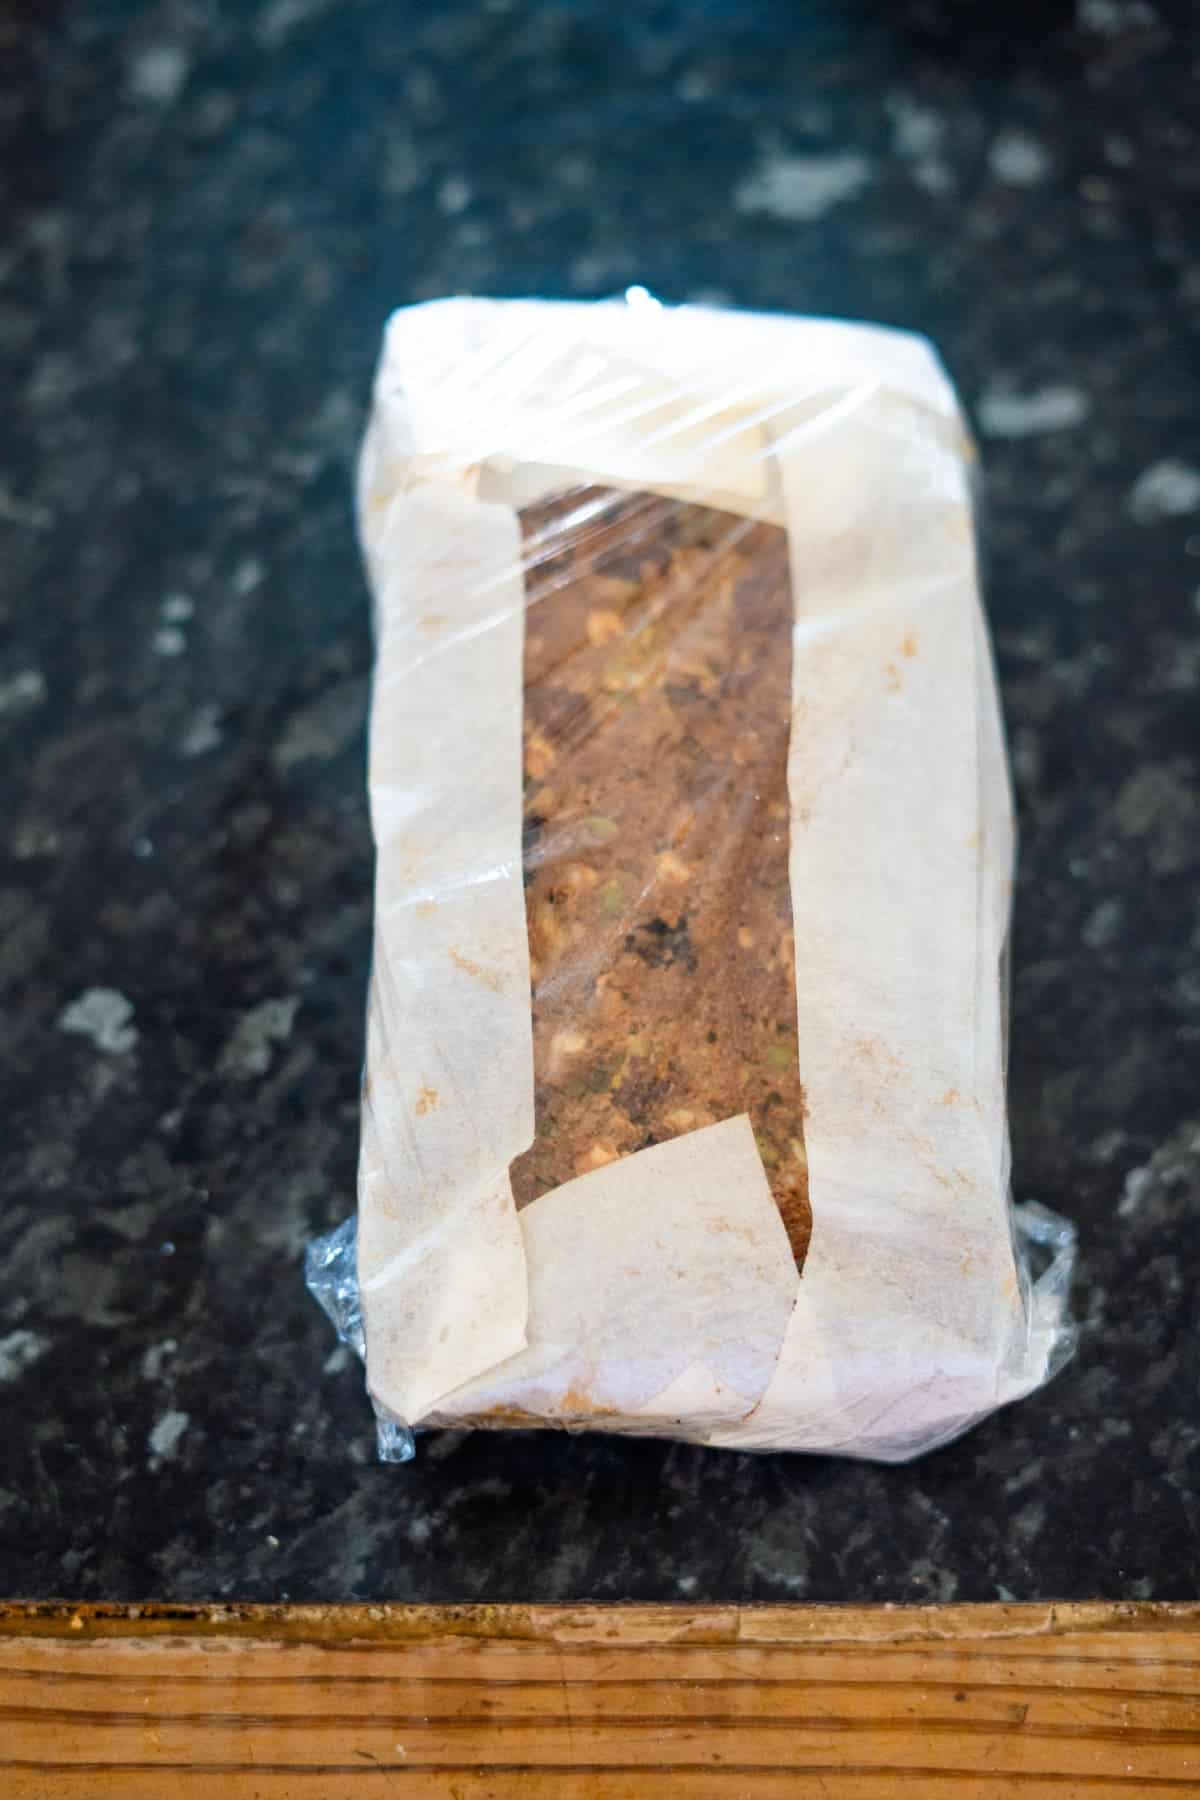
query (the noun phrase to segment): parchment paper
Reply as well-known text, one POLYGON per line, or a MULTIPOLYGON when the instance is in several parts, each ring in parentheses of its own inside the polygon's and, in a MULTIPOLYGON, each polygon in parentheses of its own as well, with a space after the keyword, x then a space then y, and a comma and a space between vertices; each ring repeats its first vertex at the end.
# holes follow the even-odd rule
POLYGON ((523 1417, 737 1443, 899 1457, 930 1444, 1042 1378, 1047 1335, 1029 1336, 1010 1235, 999 968, 1007 927, 1013 837, 1002 737, 976 577, 964 435, 947 377, 923 340, 863 326, 649 307, 453 300, 396 314, 390 324, 361 471, 360 518, 377 606, 378 654, 369 775, 378 852, 376 954, 370 1005, 358 1244, 370 1388, 380 1404, 408 1422, 523 1417), (796 610, 789 779, 790 867, 813 1237, 799 1282, 746 1118, 707 1127, 580 1177, 515 1214, 506 1168, 533 1138, 533 1082, 527 945, 520 858, 523 601, 517 508, 559 488, 591 482, 662 492, 786 526, 796 610))

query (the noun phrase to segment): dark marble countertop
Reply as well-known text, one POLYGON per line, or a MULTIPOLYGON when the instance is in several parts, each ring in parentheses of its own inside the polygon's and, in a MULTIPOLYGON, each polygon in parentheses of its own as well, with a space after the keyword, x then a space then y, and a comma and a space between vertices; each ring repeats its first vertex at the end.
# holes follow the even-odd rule
POLYGON ((1080 0, 1078 5, 675 3, 239 0, 0 3, 0 353, 5 398, 0 513, 0 1217, 0 1592, 81 1597, 871 1600, 1187 1596, 1200 1592, 1200 1236, 1200 39, 1165 0, 1080 0), (666 296, 875 318, 930 332, 972 406, 984 448, 989 591, 1022 822, 1011 1049, 1015 1189, 1078 1220, 1080 1354, 1053 1386, 917 1465, 897 1468, 552 1435, 430 1436, 410 1467, 378 1467, 362 1380, 301 1285, 302 1246, 351 1210, 372 869, 362 770, 369 625, 349 502, 349 475, 383 320, 393 305, 454 291, 602 296, 637 281, 666 296))

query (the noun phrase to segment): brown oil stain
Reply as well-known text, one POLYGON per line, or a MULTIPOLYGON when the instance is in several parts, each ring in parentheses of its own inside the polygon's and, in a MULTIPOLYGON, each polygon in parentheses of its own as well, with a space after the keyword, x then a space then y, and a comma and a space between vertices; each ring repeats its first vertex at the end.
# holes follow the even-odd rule
POLYGON ((573 1384, 562 1395, 558 1409, 561 1413, 577 1416, 602 1416, 611 1412, 611 1407, 599 1403, 583 1388, 573 1384))
POLYGON ((944 1106, 949 1106, 957 1104, 961 1102, 961 1096, 959 1092, 956 1088, 948 1088, 942 1096, 939 1103, 944 1106))
POLYGON ((480 982, 494 992, 500 993, 504 986, 504 978, 501 972, 487 969, 465 956, 452 946, 448 953, 451 960, 458 969, 480 982))
POLYGON ((405 834, 397 837, 395 841, 395 850, 399 872, 404 881, 415 883, 419 878, 421 868, 427 859, 429 853, 428 846, 413 836, 405 834))
POLYGON ((904 1064, 888 1047, 880 1037, 874 1036, 857 1040, 852 1049, 851 1054, 854 1063, 864 1065, 873 1070, 885 1070, 898 1073, 903 1071, 904 1064))
POLYGON ((746 1223, 737 1224, 730 1220, 722 1217, 710 1219, 706 1228, 709 1235, 732 1235, 753 1246, 757 1241, 754 1227, 746 1223))
POLYGON ((433 916, 437 910, 437 903, 431 900, 427 900, 417 904, 414 909, 417 916, 423 918, 427 918, 433 916))
POLYGON ((424 1116, 439 1107, 440 1101, 438 1091, 433 1087, 423 1083, 418 1089, 415 1104, 415 1111, 418 1116, 424 1116))
POLYGON ((896 1135, 899 1140, 909 1145, 930 1178, 947 1193, 960 1194, 971 1191, 972 1185, 970 1178, 957 1168, 948 1171, 940 1164, 935 1144, 906 1126, 897 1126, 896 1135))
POLYGON ((483 1411, 455 1419, 455 1425, 487 1429, 519 1428, 545 1428, 566 1419, 612 1417, 612 1406, 599 1403, 582 1387, 572 1384, 558 1399, 548 1402, 545 1410, 534 1412, 518 1407, 498 1404, 483 1411))
POLYGON ((436 613, 429 613, 422 616, 419 621, 421 629, 428 635, 435 635, 442 631, 448 622, 448 615, 436 613))
MULTIPOLYGON (((902 684, 901 672, 895 660, 889 660, 884 666, 884 683, 888 692, 894 693, 900 691, 902 684)), ((910 660, 916 656, 918 648, 918 640, 915 632, 909 632, 901 642, 900 652, 903 657, 910 660)))

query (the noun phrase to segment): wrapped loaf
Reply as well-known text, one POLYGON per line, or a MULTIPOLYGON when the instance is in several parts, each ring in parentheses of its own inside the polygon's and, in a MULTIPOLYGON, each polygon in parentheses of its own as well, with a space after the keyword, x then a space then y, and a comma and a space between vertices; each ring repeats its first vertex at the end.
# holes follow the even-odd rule
POLYGON ((923 339, 867 326, 660 307, 639 293, 630 303, 447 301, 398 312, 389 325, 360 472, 360 517, 378 633, 368 772, 377 855, 375 952, 369 1003, 356 1251, 369 1387, 381 1414, 405 1424, 553 1425, 898 1459, 928 1448, 1042 1381, 1063 1350, 1062 1268, 1035 1284, 1009 1200, 1003 988, 1014 840, 1001 723, 977 579, 966 433, 947 376, 923 339))

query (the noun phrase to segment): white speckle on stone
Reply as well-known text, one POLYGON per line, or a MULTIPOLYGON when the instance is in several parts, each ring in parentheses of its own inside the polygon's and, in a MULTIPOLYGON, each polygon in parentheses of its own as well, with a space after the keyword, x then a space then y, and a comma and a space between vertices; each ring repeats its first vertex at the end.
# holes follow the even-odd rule
POLYGON ((341 753, 359 735, 367 710, 368 694, 366 682, 361 678, 352 678, 333 685, 292 716, 271 753, 275 764, 283 772, 310 759, 327 760, 341 753))
POLYGON ((1023 394, 1000 386, 989 388, 979 402, 978 413, 980 425, 985 435, 995 438, 1017 439, 1070 429, 1079 425, 1087 418, 1090 410, 1089 397, 1080 388, 1064 384, 1052 384, 1023 394))
POLYGON ((38 357, 28 381, 27 394, 34 407, 51 409, 69 405, 85 379, 81 362, 66 351, 47 351, 38 357))
MULTIPOLYGON (((1174 991, 1186 1007, 1200 1012, 1200 967, 1188 967, 1178 976, 1174 984, 1174 991)), ((1196 1136, 1200 1139, 1200 1132, 1196 1136)))
POLYGON ((729 290, 714 286, 703 286, 689 291, 686 297, 686 303, 690 306, 709 308, 729 308, 733 303, 733 297, 729 290))
POLYGON ((1119 933, 1123 918, 1123 905, 1118 899, 1108 899, 1101 902, 1090 915, 1083 928, 1083 938, 1089 947, 1097 949, 1105 948, 1115 940, 1119 933))
POLYGON ((158 656, 165 658, 173 658, 181 655, 186 651, 187 641, 183 632, 175 625, 162 625, 155 633, 153 639, 153 649, 158 656))
POLYGON ((242 1016, 221 1055, 218 1067, 221 1074, 240 1080, 248 1080, 265 1073, 271 1065, 275 1044, 285 1041, 289 1037, 300 1001, 297 996, 264 1001, 242 1016))
POLYGON ((174 592, 165 596, 160 609, 163 620, 168 623, 177 625, 188 622, 193 616, 195 611, 194 601, 187 595, 180 592, 174 592))
POLYGON ((142 835, 133 840, 131 847, 133 855, 140 860, 148 860, 154 856, 154 844, 150 837, 142 835))
POLYGON ((1039 140, 1023 130, 1012 129, 1002 132, 993 142, 989 151, 989 166, 996 179, 1013 186, 1035 186, 1044 181, 1050 172, 1051 164, 1049 155, 1039 140))
POLYGON ((1146 523, 1165 517, 1183 516, 1200 508, 1200 471, 1179 459, 1166 458, 1153 465, 1139 476, 1130 493, 1128 504, 1130 514, 1137 522, 1146 523))
POLYGON ((580 291, 599 288, 607 285, 611 288, 617 288, 628 274, 624 258, 603 251, 586 250, 571 258, 567 268, 567 280, 573 290, 580 291))
POLYGON ((158 1421, 148 1436, 148 1445, 152 1454, 163 1459, 169 1459, 174 1456, 179 1442, 190 1423, 190 1416, 186 1411, 168 1410, 158 1421))
POLYGON ((339 1373, 347 1367, 352 1360, 352 1353, 347 1345, 338 1343, 325 1359, 323 1365, 323 1372, 330 1375, 339 1373))
POLYGON ((1129 1217, 1137 1212, 1146 1193, 1153 1183, 1153 1175, 1150 1168, 1143 1166, 1131 1170, 1126 1177, 1121 1198, 1117 1208, 1119 1217, 1129 1217))
POLYGON ((18 860, 26 860, 55 854, 59 848, 61 840, 57 831, 51 826, 40 821, 26 821, 18 826, 13 838, 13 853, 18 860))
POLYGON ((1158 684, 1167 692, 1187 692, 1200 687, 1200 637, 1186 643, 1175 643, 1160 665, 1158 684))
POLYGON ((680 100, 687 104, 699 104, 711 98, 714 91, 714 84, 710 75, 699 69, 693 69, 685 72, 678 81, 676 91, 680 100))
POLYGON ((940 158, 928 157, 912 164, 912 177, 915 184, 932 195, 940 195, 951 191, 955 185, 953 173, 949 165, 940 158))
POLYGON ((198 708, 179 740, 179 753, 187 758, 196 758, 218 747, 223 742, 218 725, 219 712, 215 705, 207 704, 198 708))
POLYGON ((256 32, 259 42, 269 49, 279 48, 294 31, 331 8, 336 0, 270 0, 259 15, 256 32))
POLYGON ((1112 1161, 1127 1141, 1127 1134, 1119 1128, 1111 1128, 1100 1135, 1093 1143, 1092 1152, 1094 1159, 1106 1163, 1112 1161))
POLYGON ((677 1577, 677 1586, 680 1592, 687 1594, 691 1594, 697 1588, 697 1577, 689 1574, 677 1577))
POLYGON ((938 114, 903 95, 893 95, 886 104, 893 126, 893 151, 898 158, 909 164, 913 182, 931 195, 949 192, 954 186, 953 172, 943 153, 945 122, 938 114))
POLYGON ((1111 134, 1104 139, 1104 153, 1111 166, 1124 168, 1130 166, 1137 160, 1133 144, 1126 138, 1117 134, 1111 134))
POLYGON ((44 677, 38 669, 27 668, 6 679, 0 679, 0 717, 27 711, 43 703, 47 697, 47 685, 44 677))
POLYGON ((1083 30, 1106 36, 1119 36, 1131 30, 1156 28, 1159 23, 1159 17, 1146 0, 1078 0, 1076 19, 1078 26, 1083 30))
POLYGON ((1036 786, 1041 774, 1042 756, 1038 739, 1030 727, 1020 727, 1013 733, 1010 749, 1010 758, 1014 774, 1019 783, 1031 788, 1036 786))
MULTIPOLYGON (((24 501, 15 496, 4 482, 0 481, 0 518, 12 524, 39 531, 49 530, 54 523, 54 516, 50 509, 37 504, 24 501)), ((6 272, 9 264, 0 258, 0 272, 6 272)))
POLYGON ((762 214, 790 222, 811 222, 819 219, 838 205, 854 198, 872 179, 872 164, 866 156, 854 150, 824 154, 770 156, 738 185, 734 194, 735 209, 743 213, 762 214))
POLYGON ((409 106, 418 115, 428 120, 437 117, 442 109, 442 99, 439 84, 430 70, 418 66, 411 69, 405 80, 405 91, 409 106))
POLYGON ((412 193, 420 186, 425 172, 424 164, 411 134, 402 131, 389 140, 384 149, 380 175, 381 184, 386 193, 399 197, 412 193))
POLYGON ((444 178, 438 189, 438 204, 441 211, 451 217, 463 213, 471 203, 472 191, 470 184, 464 177, 458 174, 451 174, 444 178))
POLYGON ((241 559, 233 572, 232 585, 235 594, 240 598, 245 597, 259 587, 264 579, 265 571, 261 562, 257 557, 248 556, 241 559))
POLYGON ((166 42, 148 44, 139 49, 131 59, 128 67, 126 87, 129 94, 134 100, 150 105, 169 106, 177 99, 187 79, 190 64, 182 45, 166 42))
POLYGON ((896 94, 887 101, 887 109, 893 122, 893 149, 899 157, 913 160, 922 158, 940 151, 945 131, 944 121, 933 111, 914 102, 905 96, 896 94))
POLYGON ((280 1546, 280 1539, 274 1533, 268 1533, 265 1540, 268 1546, 273 1549, 278 1549, 280 1546))
POLYGON ((1143 765, 1126 779, 1112 802, 1109 815, 1121 837, 1144 840, 1153 873, 1161 875, 1178 873, 1190 867, 1194 861, 1197 823, 1200 818, 1200 801, 1189 765, 1177 763, 1160 765, 1143 765))
POLYGON ((162 1375, 165 1363, 178 1349, 177 1341, 171 1336, 157 1344, 149 1346, 142 1356, 142 1376, 148 1380, 156 1380, 162 1375))
POLYGON ((415 1543, 422 1543, 428 1541, 432 1534, 432 1526, 429 1520, 423 1517, 414 1517, 409 1524, 409 1537, 415 1543))
POLYGON ((1035 1498, 1026 1502, 1006 1525, 1006 1529, 1027 1542, 1036 1541, 1041 1535, 1045 1523, 1046 1507, 1043 1501, 1035 1498))
POLYGON ((63 1010, 57 1021, 61 1030, 90 1038, 97 1049, 110 1054, 123 1054, 132 1051, 138 1040, 138 1032, 131 1022, 135 1011, 131 1002, 117 990, 96 986, 86 990, 63 1010))
POLYGON ((17 1329, 0 1339, 0 1384, 14 1381, 40 1358, 48 1347, 47 1341, 32 1331, 25 1329, 17 1329))

